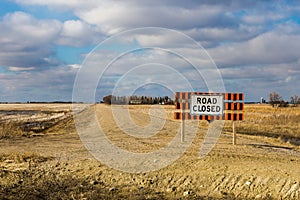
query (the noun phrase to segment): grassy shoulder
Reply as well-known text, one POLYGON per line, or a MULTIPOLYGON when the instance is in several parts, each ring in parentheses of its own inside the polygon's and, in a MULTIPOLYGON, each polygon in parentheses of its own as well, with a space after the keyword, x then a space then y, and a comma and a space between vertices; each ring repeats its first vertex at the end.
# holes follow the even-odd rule
POLYGON ((236 123, 238 133, 252 135, 257 135, 283 139, 283 141, 288 141, 296 145, 300 145, 300 107, 295 107, 275 108, 269 105, 246 105, 244 112, 245 117, 245 121, 236 123))

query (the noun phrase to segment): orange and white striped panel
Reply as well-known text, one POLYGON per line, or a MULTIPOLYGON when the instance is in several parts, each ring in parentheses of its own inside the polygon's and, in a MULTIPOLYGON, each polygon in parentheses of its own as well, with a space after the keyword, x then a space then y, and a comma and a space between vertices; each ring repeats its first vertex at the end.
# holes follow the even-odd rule
POLYGON ((244 103, 238 102, 226 102, 225 105, 225 110, 243 110, 244 108, 244 103))
MULTIPOLYGON (((189 101, 191 97, 191 95, 224 95, 224 102, 225 100, 224 106, 225 110, 230 111, 240 111, 244 110, 244 103, 241 101, 244 101, 244 94, 242 93, 219 93, 199 92, 176 92, 175 95, 175 109, 185 110, 189 110, 190 108, 190 103, 189 101)), ((216 120, 231 120, 233 121, 244 120, 244 114, 242 113, 225 113, 225 114, 221 116, 207 115, 191 115, 190 113, 186 112, 175 112, 174 115, 174 119, 189 120, 205 120, 209 121, 216 120)))
POLYGON ((243 121, 244 119, 244 114, 242 113, 226 113, 222 116, 218 116, 202 115, 192 115, 189 113, 175 112, 174 115, 174 119, 185 120, 208 120, 206 121, 221 120, 238 121, 243 121))

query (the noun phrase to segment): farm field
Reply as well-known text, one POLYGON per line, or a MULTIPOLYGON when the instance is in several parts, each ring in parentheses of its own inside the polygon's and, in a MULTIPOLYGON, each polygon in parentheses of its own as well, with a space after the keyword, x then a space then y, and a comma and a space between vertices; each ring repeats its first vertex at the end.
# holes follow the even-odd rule
MULTIPOLYGON (((84 146, 75 128, 72 111, 72 105, 68 104, 0 104, 0 199, 300 199, 300 107, 278 108, 273 108, 269 105, 245 105, 245 122, 236 122, 237 144, 232 146, 232 129, 231 122, 225 122, 223 130, 217 143, 209 154, 201 159, 198 155, 209 126, 207 121, 190 122, 197 125, 197 133, 191 144, 180 158, 173 163, 163 168, 149 172, 131 173, 111 168, 93 157, 84 146)), ((112 144, 130 152, 142 153, 155 151, 163 147, 170 142, 180 129, 180 121, 173 119, 174 106, 161 106, 152 107, 147 105, 133 106, 128 107, 131 119, 136 124, 145 128, 156 119, 160 120, 167 119, 158 133, 150 137, 144 138, 138 138, 124 133, 115 121, 111 106, 101 104, 91 105, 77 104, 74 113, 76 117, 85 119, 87 123, 94 112, 99 124, 112 144), (160 112, 163 108, 165 116, 160 112)), ((117 116, 126 123, 127 119, 117 116)), ((124 108, 123 105, 116 108, 124 108)))

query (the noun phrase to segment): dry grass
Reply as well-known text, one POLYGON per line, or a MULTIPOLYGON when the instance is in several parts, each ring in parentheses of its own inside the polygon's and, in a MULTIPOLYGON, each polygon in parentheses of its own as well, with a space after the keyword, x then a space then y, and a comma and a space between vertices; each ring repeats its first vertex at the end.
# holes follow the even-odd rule
POLYGON ((27 133, 22 130, 19 122, 12 121, 8 121, 3 123, 0 125, 0 139, 4 139, 18 137, 27 135, 27 133))
MULTIPOLYGON (((236 123, 237 132, 242 134, 257 135, 279 138, 296 143, 295 141, 300 140, 300 107, 274 108, 269 105, 246 105, 244 111, 245 117, 245 121, 236 123)), ((23 136, 30 136, 35 134, 36 130, 26 130, 26 126, 24 129, 24 122, 14 121, 7 121, 0 124, 0 139, 13 138, 23 136)), ((49 121, 45 129, 37 130, 42 134, 55 133, 62 134, 76 131, 72 115, 59 121, 51 122, 49 121)), ((145 126, 151 123, 149 115, 152 106, 146 105, 136 105, 134 106, 130 105, 129 108, 132 120, 139 125, 145 126), (140 115, 143 115, 143 121, 140 120, 140 115)), ((159 106, 164 109, 167 119, 173 121, 174 113, 174 105, 159 106)), ((231 131, 231 122, 226 122, 224 131, 231 131)), ((201 127, 207 126, 207 123, 201 122, 201 127)), ((54 111, 59 112, 58 108, 54 111)), ((43 107, 44 111, 46 108, 44 105, 43 107)), ((65 110, 65 107, 61 108, 65 110)))
POLYGON ((5 116, 5 115, 0 116, 0 139, 10 139, 24 136, 27 137, 35 136, 39 136, 51 133, 59 134, 63 134, 67 132, 75 132, 75 127, 72 114, 70 113, 65 113, 61 111, 43 111, 43 113, 37 112, 35 114, 21 115, 17 113, 14 115, 9 115, 5 116))
MULTIPOLYGON (((269 105, 246 105, 244 113, 245 115, 245 121, 236 123, 238 133, 248 134, 253 135, 258 135, 270 137, 280 138, 284 140, 288 140, 293 141, 300 139, 300 107, 275 108, 269 105)), ((228 127, 231 127, 227 122, 228 127)))
POLYGON ((3 154, 5 153, 0 154, 0 162, 8 161, 16 163, 31 162, 44 162, 52 158, 48 157, 46 157, 39 154, 35 152, 29 151, 25 151, 27 152, 12 152, 8 154, 3 154))

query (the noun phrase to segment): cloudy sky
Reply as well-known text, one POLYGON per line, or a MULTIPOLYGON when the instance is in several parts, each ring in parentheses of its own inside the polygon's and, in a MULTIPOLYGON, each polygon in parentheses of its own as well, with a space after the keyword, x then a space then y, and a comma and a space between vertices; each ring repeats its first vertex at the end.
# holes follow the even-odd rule
POLYGON ((194 90, 208 91, 217 91, 208 83, 214 80, 205 70, 218 69, 226 92, 245 92, 246 101, 257 101, 262 97, 268 98, 270 92, 277 91, 287 100, 294 94, 300 95, 300 3, 296 1, 228 1, 214 1, 208 0, 198 1, 164 0, 160 1, 120 0, 102 1, 90 0, 70 0, 66 1, 56 0, 1 0, 0 8, 0 101, 71 101, 74 89, 74 82, 79 72, 87 77, 79 83, 86 85, 75 88, 93 92, 95 98, 98 102, 103 96, 118 90, 125 91, 129 84, 137 94, 162 95, 182 90, 191 90, 177 83, 189 80, 194 90), (199 77, 193 71, 194 61, 201 66, 199 77), (192 39, 199 44, 202 53, 193 46, 188 38, 192 39), (156 27, 161 29, 146 29, 146 33, 142 31, 132 31, 145 27, 156 27), (89 85, 89 79, 96 79, 97 85, 89 85), (130 31, 130 35, 123 35, 124 31, 130 31), (170 29, 179 32, 171 34, 170 29), (178 53, 186 54, 181 58, 178 53), (108 68, 106 65, 114 60, 108 68), (182 39, 179 33, 185 35, 182 39), (109 45, 103 41, 110 41, 109 45), (207 53, 205 58, 203 50, 207 53))

